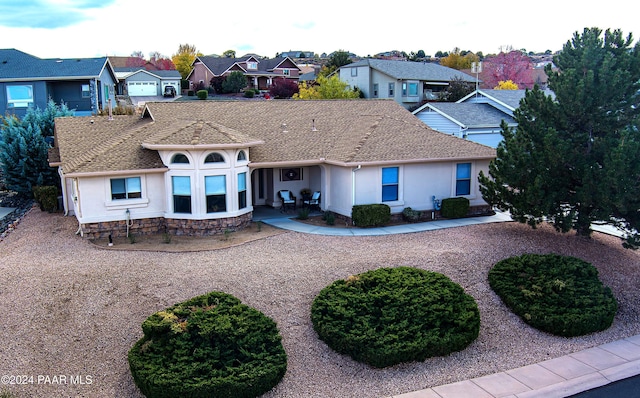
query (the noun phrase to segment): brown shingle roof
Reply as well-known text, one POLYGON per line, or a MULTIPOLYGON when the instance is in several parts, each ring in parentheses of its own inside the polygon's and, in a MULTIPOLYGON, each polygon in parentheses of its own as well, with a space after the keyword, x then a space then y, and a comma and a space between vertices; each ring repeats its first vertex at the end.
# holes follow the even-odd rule
POLYGON ((159 102, 147 103, 144 120, 123 115, 110 122, 105 118, 63 118, 56 121, 57 140, 64 173, 77 172, 128 170, 163 167, 156 152, 147 148, 215 145, 244 147, 251 146, 251 163, 289 163, 329 162, 347 165, 383 162, 418 162, 445 160, 495 158, 495 149, 432 130, 393 100, 327 100, 313 101, 275 100, 270 101, 253 101, 159 102))

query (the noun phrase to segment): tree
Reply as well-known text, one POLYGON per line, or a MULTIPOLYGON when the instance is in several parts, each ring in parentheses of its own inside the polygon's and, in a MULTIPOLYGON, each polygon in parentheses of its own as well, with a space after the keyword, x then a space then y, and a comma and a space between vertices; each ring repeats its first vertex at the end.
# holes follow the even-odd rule
POLYGON ((294 94, 298 93, 299 89, 298 85, 295 81, 288 79, 280 78, 276 78, 273 83, 269 90, 270 95, 274 98, 291 98, 294 94))
POLYGON ((233 50, 227 50, 223 53, 223 57, 230 58, 236 58, 236 52, 233 50))
POLYGON ((505 81, 510 80, 516 84, 521 88, 533 88, 532 77, 532 68, 530 58, 525 54, 519 51, 510 51, 506 53, 502 52, 494 56, 486 57, 483 63, 484 67, 480 77, 483 81, 483 87, 496 87, 500 81, 505 81))
POLYGON ((527 93, 514 115, 519 126, 514 130, 502 125, 503 142, 498 146, 496 159, 489 164, 489 177, 479 173, 480 190, 487 202, 511 213, 515 220, 527 223, 533 227, 544 221, 550 221, 557 230, 564 232, 575 230, 579 235, 590 236, 592 222, 606 222, 624 230, 629 234, 624 247, 639 248, 640 242, 640 135, 638 128, 640 117, 640 43, 631 48, 632 34, 625 39, 620 30, 602 32, 599 28, 584 29, 582 35, 577 32, 554 59, 556 71, 547 66, 545 70, 549 77, 549 88, 555 93, 555 100, 536 87, 527 93))
POLYGON ((462 51, 457 47, 450 53, 445 57, 440 59, 440 65, 459 70, 464 69, 470 69, 473 62, 479 62, 479 57, 475 54, 469 51, 462 51))
POLYGON ((163 55, 158 51, 150 52, 149 60, 154 66, 160 70, 176 70, 174 63, 167 57, 163 55))
POLYGON ((247 79, 243 73, 239 71, 233 71, 227 76, 225 80, 222 84, 223 91, 229 93, 238 93, 247 86, 247 79))
POLYGON ((508 81, 502 81, 498 82, 498 85, 493 89, 500 90, 518 90, 519 88, 517 84, 510 80, 506 80, 508 81))
POLYGON ((348 52, 343 50, 339 50, 334 52, 330 55, 328 60, 324 66, 321 71, 325 76, 327 76, 342 66, 347 65, 353 62, 350 58, 348 52))
POLYGON ((144 54, 140 51, 135 51, 127 58, 126 63, 126 67, 141 67, 145 66, 146 62, 144 58, 144 54))
POLYGON ((191 66, 193 62, 198 56, 202 56, 202 54, 196 50, 195 46, 188 44, 180 44, 177 53, 174 54, 171 59, 176 69, 180 72, 182 79, 186 79, 190 72, 192 68, 191 66))
POLYGON ((320 76, 316 79, 317 84, 313 85, 306 83, 301 83, 299 86, 299 92, 293 95, 294 99, 314 100, 319 99, 350 99, 359 98, 360 94, 359 90, 354 90, 350 89, 348 84, 339 79, 337 75, 330 76, 332 77, 320 76))
POLYGON ((51 99, 45 110, 35 109, 29 109, 22 121, 15 116, 9 116, 3 119, 4 123, 0 132, 0 163, 7 188, 27 196, 31 195, 33 187, 45 185, 59 185, 56 169, 49 166, 48 157, 49 145, 45 138, 53 135, 54 127, 54 118, 62 116, 69 116, 73 114, 64 104, 58 107, 51 99))
POLYGON ((448 87, 443 92, 439 100, 443 102, 455 102, 469 94, 475 90, 475 84, 466 81, 460 77, 454 77, 450 82, 448 87))

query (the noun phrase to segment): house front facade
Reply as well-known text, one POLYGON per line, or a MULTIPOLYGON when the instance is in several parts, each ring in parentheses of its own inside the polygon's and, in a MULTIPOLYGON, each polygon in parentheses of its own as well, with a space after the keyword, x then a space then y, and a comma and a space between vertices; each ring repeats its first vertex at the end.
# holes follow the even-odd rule
POLYGON ((20 117, 25 115, 28 109, 34 107, 45 108, 50 98, 58 104, 63 102, 78 115, 86 115, 95 114, 104 109, 108 108, 110 100, 115 107, 115 87, 118 80, 107 58, 49 59, 42 59, 14 49, 0 49, 0 113, 5 114, 13 114, 20 117))
POLYGON ((471 83, 475 83, 475 78, 459 71, 433 63, 401 61, 376 59, 365 59, 340 67, 338 73, 341 80, 348 83, 352 87, 356 87, 362 91, 366 98, 386 98, 393 99, 407 109, 417 106, 425 101, 435 100, 439 98, 440 93, 446 89, 451 81, 457 79, 471 83))
POLYGON ((91 118, 60 118, 56 120, 56 135, 51 164, 58 167, 62 181, 65 213, 77 217, 82 235, 91 238, 124 235, 129 232, 142 233, 168 232, 172 234, 208 235, 241 228, 251 222, 254 206, 282 207, 279 191, 288 189, 300 202, 302 189, 321 192, 320 208, 350 219, 353 205, 379 203, 389 204, 393 214, 400 214, 406 206, 416 210, 435 210, 433 200, 459 196, 468 198, 472 207, 480 209, 487 207, 479 192, 477 176, 481 169, 486 173, 496 150, 430 129, 392 100, 328 100, 324 101, 228 101, 147 103, 142 117, 126 116, 91 118))
POLYGON ((235 71, 239 71, 245 75, 247 79, 247 87, 262 90, 268 90, 277 78, 297 81, 301 71, 294 61, 288 57, 282 57, 270 59, 265 59, 252 55, 248 55, 240 58, 232 58, 208 56, 201 56, 196 58, 192 65, 192 70, 186 79, 190 82, 190 88, 196 88, 201 87, 205 88, 209 87, 212 78, 226 76, 235 71))
POLYGON ((156 70, 150 71, 140 68, 116 68, 115 71, 119 79, 118 90, 118 94, 127 95, 131 97, 142 96, 162 96, 166 87, 171 85, 175 90, 178 94, 181 89, 181 74, 176 70, 156 70))

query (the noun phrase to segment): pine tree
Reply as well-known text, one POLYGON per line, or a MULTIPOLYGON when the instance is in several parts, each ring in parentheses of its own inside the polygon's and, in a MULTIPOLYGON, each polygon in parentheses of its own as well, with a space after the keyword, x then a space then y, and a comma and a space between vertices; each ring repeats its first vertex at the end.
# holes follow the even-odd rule
POLYGON ((640 120, 640 43, 632 47, 632 34, 624 38, 620 30, 602 32, 599 28, 587 28, 565 44, 561 53, 554 58, 557 72, 548 67, 549 87, 556 97, 548 96, 536 87, 527 93, 514 115, 518 125, 514 131, 502 125, 503 142, 497 147, 497 157, 489 166, 490 178, 481 173, 479 178, 484 199, 504 210, 509 210, 516 221, 525 222, 534 227, 544 221, 549 221, 561 232, 574 230, 580 235, 589 236, 593 222, 606 222, 627 231, 626 247, 638 248, 640 243, 640 132, 637 125, 640 120))
POLYGON ((31 195, 34 186, 51 185, 59 185, 59 180, 55 168, 49 167, 48 156, 49 146, 45 138, 53 135, 55 117, 73 115, 64 104, 57 106, 51 99, 44 111, 37 108, 28 110, 27 114, 21 120, 14 116, 6 117, 0 131, 0 164, 6 187, 23 195, 31 195))

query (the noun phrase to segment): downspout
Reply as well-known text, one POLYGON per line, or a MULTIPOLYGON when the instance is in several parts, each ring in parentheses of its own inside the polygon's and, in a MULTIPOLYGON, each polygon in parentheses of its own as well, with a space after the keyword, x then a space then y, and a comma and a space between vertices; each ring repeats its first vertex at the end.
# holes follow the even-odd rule
POLYGON ((79 224, 78 229, 76 232, 76 236, 78 233, 82 237, 84 236, 83 233, 82 227, 80 221, 80 219, 82 216, 80 201, 79 192, 77 181, 77 178, 73 178, 72 181, 74 188, 73 190, 75 194, 73 198, 74 206, 74 210, 76 213, 76 219, 77 217, 79 224))
POLYGON ((58 169, 58 173, 60 177, 61 181, 61 189, 62 193, 63 201, 64 216, 68 216, 69 211, 67 201, 68 197, 67 194, 66 183, 66 179, 62 171, 61 166, 59 166, 58 169))
POLYGON ((352 206, 356 204, 355 202, 356 196, 355 176, 355 173, 359 170, 361 169, 361 165, 359 165, 354 169, 352 169, 352 206))

